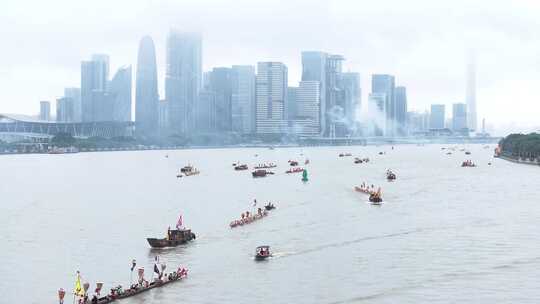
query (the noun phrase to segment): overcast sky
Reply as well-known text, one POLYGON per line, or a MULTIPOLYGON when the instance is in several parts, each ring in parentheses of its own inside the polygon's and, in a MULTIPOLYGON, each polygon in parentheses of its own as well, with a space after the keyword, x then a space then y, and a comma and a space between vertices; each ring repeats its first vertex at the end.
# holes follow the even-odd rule
POLYGON ((132 64, 135 69, 138 44, 141 37, 148 34, 153 37, 157 50, 160 94, 163 99, 166 35, 170 28, 189 31, 200 31, 203 35, 203 69, 236 64, 254 64, 258 61, 281 61, 289 66, 289 85, 297 85, 301 72, 300 51, 305 50, 319 50, 345 55, 345 69, 361 73, 364 105, 370 88, 370 74, 375 73, 394 73, 398 84, 408 88, 409 108, 423 111, 433 103, 465 102, 465 67, 467 50, 472 49, 476 52, 478 120, 484 118, 493 125, 540 126, 540 38, 540 0, 406 0, 380 0, 374 1, 352 0, 153 0, 99 0, 87 1, 65 0, 0 0, 0 112, 34 114, 38 113, 40 100, 53 100, 63 94, 63 87, 80 85, 80 61, 88 58, 94 53, 105 53, 111 56, 111 74, 121 65, 132 64))

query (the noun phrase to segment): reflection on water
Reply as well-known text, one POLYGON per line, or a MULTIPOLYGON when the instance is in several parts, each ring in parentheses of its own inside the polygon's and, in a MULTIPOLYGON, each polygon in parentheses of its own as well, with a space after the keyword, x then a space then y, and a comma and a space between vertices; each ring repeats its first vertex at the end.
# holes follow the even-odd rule
POLYGON ((246 302, 261 303, 454 303, 535 302, 540 296, 537 286, 540 273, 540 231, 537 227, 540 217, 540 207, 537 201, 540 187, 540 172, 537 167, 519 165, 491 158, 491 149, 470 145, 471 156, 457 151, 451 155, 434 146, 361 147, 248 149, 84 153, 69 155, 16 155, 0 157, 0 191, 2 195, 0 269, 4 279, 0 283, 1 303, 54 303, 58 288, 73 289, 75 270, 80 270, 86 282, 104 281, 104 291, 115 284, 129 284, 131 260, 135 257, 149 277, 156 254, 172 269, 180 265, 190 268, 189 279, 121 302, 126 303, 242 303, 246 302), (189 244, 167 249, 150 249, 145 237, 163 237, 182 212, 185 224, 197 234, 197 239, 189 244), (232 230, 227 225, 249 209, 255 197, 260 203, 271 201, 278 207, 267 218, 232 230), (230 164, 238 161, 250 165, 266 162, 277 162, 276 175, 254 180, 249 171, 234 171, 230 164), (382 187, 384 203, 381 207, 368 204, 366 195, 354 191, 353 187, 364 182, 382 187), (302 183, 300 174, 285 174, 288 159, 302 162, 309 157, 309 183, 302 183), (260 264, 253 261, 254 247, 264 244, 271 245, 274 257, 260 264), (177 170, 188 163, 195 164, 202 174, 176 179, 177 170), (353 157, 337 157, 344 152, 372 159, 368 164, 353 164, 353 157), (386 182, 386 169, 391 169, 399 176, 395 182, 386 182), (460 168, 463 159, 471 159, 479 165, 475 168, 460 168))

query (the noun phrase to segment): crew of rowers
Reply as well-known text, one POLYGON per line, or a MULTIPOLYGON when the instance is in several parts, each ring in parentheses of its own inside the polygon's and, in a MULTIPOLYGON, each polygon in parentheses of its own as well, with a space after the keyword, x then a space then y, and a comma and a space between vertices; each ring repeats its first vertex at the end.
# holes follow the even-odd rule
POLYGON ((356 157, 354 160, 354 163, 366 163, 370 161, 370 159, 368 158, 360 158, 356 157))
MULTIPOLYGON (((375 188, 373 184, 370 186, 364 182, 363 181, 359 188, 361 191, 366 193, 371 194, 376 192, 375 188)), ((380 188, 379 189, 380 191, 380 188)))
POLYGON ((471 160, 467 160, 463 162, 462 165, 464 167, 472 167, 476 166, 471 160))
POLYGON ((371 192, 369 197, 369 201, 372 202, 378 203, 382 202, 381 190, 380 186, 376 192, 371 192))
POLYGON ((255 166, 256 169, 265 168, 272 168, 277 167, 277 165, 271 162, 269 163, 257 164, 259 165, 255 166))
POLYGON ((392 170, 388 169, 386 172, 387 179, 392 180, 392 179, 396 179, 396 175, 392 170))
POLYGON ((99 298, 99 292, 97 289, 95 293, 89 302, 87 296, 82 298, 77 301, 81 304, 97 304, 101 300, 105 299, 109 300, 113 300, 118 298, 122 296, 133 294, 141 289, 146 289, 153 285, 181 279, 187 276, 187 268, 180 267, 175 271, 171 272, 167 274, 161 273, 158 278, 154 279, 154 282, 150 283, 142 277, 137 283, 131 284, 130 288, 126 290, 123 289, 122 284, 110 289, 110 293, 103 298, 99 298))

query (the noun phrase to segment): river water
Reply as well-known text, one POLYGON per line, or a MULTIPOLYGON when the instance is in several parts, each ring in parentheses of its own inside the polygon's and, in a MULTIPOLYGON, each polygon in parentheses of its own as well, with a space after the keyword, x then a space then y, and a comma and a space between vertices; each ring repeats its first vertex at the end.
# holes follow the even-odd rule
POLYGON ((156 254, 171 269, 178 265, 188 266, 188 279, 121 302, 126 303, 455 303, 537 303, 540 298, 540 168, 492 158, 493 145, 488 150, 479 145, 468 145, 471 156, 457 150, 450 156, 438 145, 408 146, 391 146, 254 149, 222 149, 166 151, 81 153, 70 155, 13 155, 0 157, 0 247, 0 303, 56 303, 58 288, 72 291, 77 269, 93 290, 95 281, 104 281, 106 290, 114 284, 129 285, 131 261, 134 257, 150 276, 156 254), (161 250, 150 250, 145 237, 164 237, 168 226, 174 226, 180 212, 186 225, 197 234, 197 239, 185 246, 161 250), (246 226, 230 229, 228 223, 250 208, 254 197, 260 202, 272 201, 278 207, 268 217, 246 226), (251 165, 267 161, 278 162, 277 175, 254 180, 248 171, 235 172, 230 164, 237 161, 251 165), (370 206, 365 195, 352 190, 363 181, 383 187, 383 206, 370 206), (284 175, 289 158, 302 161, 308 157, 309 183, 302 183, 300 174, 284 175), (265 262, 253 262, 254 247, 264 244, 272 246, 275 257, 265 262), (196 165, 201 171, 200 175, 176 179, 178 168, 188 163, 196 165), (351 152, 356 156, 372 158, 369 164, 353 164, 353 158, 338 158, 339 152, 351 152), (397 173, 397 182, 386 182, 384 173, 389 167, 397 173), (461 168, 460 163, 469 158, 479 165, 475 168, 461 168))

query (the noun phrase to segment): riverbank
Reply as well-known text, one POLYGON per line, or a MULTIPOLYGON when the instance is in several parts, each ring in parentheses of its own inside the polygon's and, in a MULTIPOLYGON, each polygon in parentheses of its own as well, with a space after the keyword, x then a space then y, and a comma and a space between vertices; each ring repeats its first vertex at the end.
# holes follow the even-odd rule
MULTIPOLYGON (((254 143, 223 145, 168 145, 164 146, 150 145, 139 145, 115 147, 78 148, 78 152, 107 152, 130 151, 165 150, 186 150, 209 149, 224 149, 247 148, 284 148, 307 147, 357 146, 373 146, 396 145, 420 145, 439 144, 448 145, 471 144, 493 144, 498 142, 499 138, 490 137, 492 138, 454 138, 450 139, 438 138, 432 138, 428 139, 422 138, 396 138, 392 139, 386 138, 341 139, 309 139, 302 142, 281 144, 271 143, 254 143)), ((42 144, 34 146, 30 144, 26 144, 20 147, 8 149, 0 150, 0 155, 29 154, 52 154, 48 148, 42 144)), ((58 154, 69 154, 67 153, 55 153, 58 154)))
POLYGON ((497 157, 499 158, 516 163, 522 164, 526 164, 531 165, 540 166, 540 159, 536 159, 536 161, 531 161, 530 159, 522 158, 516 158, 509 156, 501 155, 497 157))

